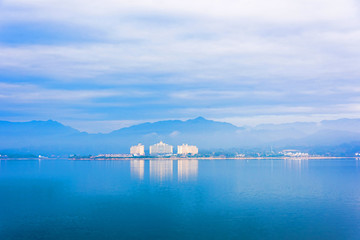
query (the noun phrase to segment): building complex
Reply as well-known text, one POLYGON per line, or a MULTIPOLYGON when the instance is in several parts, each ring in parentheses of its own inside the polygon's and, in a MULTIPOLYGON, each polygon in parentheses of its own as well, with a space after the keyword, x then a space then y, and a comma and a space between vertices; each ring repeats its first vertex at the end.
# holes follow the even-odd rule
POLYGON ((155 144, 150 146, 149 151, 150 155, 155 155, 172 154, 173 152, 173 146, 170 145, 162 142, 161 140, 159 143, 155 144))
POLYGON ((144 156, 145 154, 144 147, 145 146, 139 143, 138 145, 132 146, 131 146, 130 150, 130 154, 132 154, 134 156, 144 156))
MULTIPOLYGON (((169 155, 173 154, 173 146, 160 141, 160 142, 150 146, 149 149, 149 154, 152 155, 169 155)), ((177 154, 180 155, 194 155, 198 154, 198 150, 197 146, 185 144, 181 145, 177 145, 177 154)), ((145 154, 144 145, 143 145, 139 143, 138 145, 131 146, 130 150, 130 154, 133 156, 144 156, 145 154)))
POLYGON ((197 147, 193 145, 184 144, 182 145, 178 145, 177 148, 177 154, 186 155, 191 154, 189 155, 194 155, 198 154, 198 149, 197 147))

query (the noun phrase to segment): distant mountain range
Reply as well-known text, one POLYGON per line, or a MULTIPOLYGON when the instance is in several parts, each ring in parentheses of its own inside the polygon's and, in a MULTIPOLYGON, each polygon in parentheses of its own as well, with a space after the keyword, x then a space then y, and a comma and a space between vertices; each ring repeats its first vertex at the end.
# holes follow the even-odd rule
POLYGON ((174 120, 145 123, 117 130, 107 134, 91 134, 80 131, 52 120, 46 121, 14 122, 0 121, 0 154, 22 153, 51 155, 86 154, 111 153, 128 153, 130 146, 141 142, 147 147, 161 140, 173 145, 185 143, 197 145, 201 151, 248 151, 252 149, 264 151, 271 148, 279 150, 286 148, 295 148, 313 153, 338 155, 343 156, 352 155, 360 150, 360 119, 344 119, 323 121, 319 123, 311 122, 301 122, 282 124, 267 124, 254 127, 238 127, 228 123, 214 121, 199 117, 185 121, 174 120))

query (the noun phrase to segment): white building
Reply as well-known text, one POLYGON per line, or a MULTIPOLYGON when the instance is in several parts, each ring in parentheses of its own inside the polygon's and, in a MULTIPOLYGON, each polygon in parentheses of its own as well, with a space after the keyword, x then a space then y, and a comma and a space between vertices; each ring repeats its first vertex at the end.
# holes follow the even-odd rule
POLYGON ((178 145, 177 148, 177 153, 180 154, 185 155, 189 154, 194 155, 198 154, 198 149, 197 147, 193 145, 184 144, 182 145, 178 145))
POLYGON ((132 146, 131 146, 130 150, 130 154, 134 155, 135 156, 144 156, 145 154, 144 149, 144 145, 143 145, 139 143, 138 145, 132 146))
POLYGON ((309 155, 308 153, 304 153, 297 150, 291 149, 287 149, 282 151, 279 153, 285 155, 283 156, 296 157, 308 157, 309 155))
POLYGON ((130 154, 100 154, 94 157, 98 158, 127 158, 133 156, 130 154))
POLYGON ((149 151, 150 149, 150 155, 167 154, 172 154, 173 152, 173 146, 166 144, 161 141, 158 143, 150 146, 149 151))

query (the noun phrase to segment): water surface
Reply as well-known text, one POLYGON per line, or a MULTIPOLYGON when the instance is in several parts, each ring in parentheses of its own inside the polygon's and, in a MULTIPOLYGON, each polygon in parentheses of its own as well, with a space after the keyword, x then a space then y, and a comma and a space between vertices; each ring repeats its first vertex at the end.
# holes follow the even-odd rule
POLYGON ((76 161, 60 160, 0 160, 0 239, 127 239, 360 239, 360 161, 346 159, 330 160, 149 160, 111 161, 76 161))

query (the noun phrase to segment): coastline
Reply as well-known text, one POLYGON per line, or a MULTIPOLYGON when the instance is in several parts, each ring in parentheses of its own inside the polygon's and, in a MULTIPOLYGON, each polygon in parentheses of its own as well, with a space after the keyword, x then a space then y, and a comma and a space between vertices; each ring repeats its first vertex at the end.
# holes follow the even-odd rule
POLYGON ((121 161, 144 160, 310 160, 333 159, 360 159, 359 157, 339 157, 331 156, 333 157, 317 156, 312 157, 189 157, 185 158, 177 157, 171 157, 167 158, 163 157, 153 157, 135 158, 137 157, 129 158, 130 157, 124 158, 68 158, 64 157, 54 158, 0 158, 0 160, 34 160, 60 160, 83 161, 121 161))
POLYGON ((134 158, 67 158, 70 160, 92 160, 99 161, 116 160, 114 161, 123 160, 129 161, 134 160, 307 160, 334 159, 355 159, 358 157, 331 157, 316 156, 312 157, 305 157, 307 158, 301 157, 227 157, 229 158, 223 157, 187 157, 189 158, 173 157, 168 158, 160 157, 154 157, 134 158))

